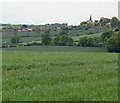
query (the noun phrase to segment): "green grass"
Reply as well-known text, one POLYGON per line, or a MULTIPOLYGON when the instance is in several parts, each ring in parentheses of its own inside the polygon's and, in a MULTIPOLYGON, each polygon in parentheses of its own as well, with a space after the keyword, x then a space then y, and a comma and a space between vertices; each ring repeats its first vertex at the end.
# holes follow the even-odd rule
POLYGON ((72 36, 72 37, 74 41, 78 41, 80 38, 85 37, 98 37, 102 35, 102 32, 98 33, 88 35, 84 35, 76 36, 72 36))
POLYGON ((86 47, 72 46, 44 46, 40 45, 42 46, 31 46, 17 47, 7 48, 3 48, 3 51, 34 51, 47 52, 45 51, 54 52, 106 52, 107 51, 105 47, 86 47))
POLYGON ((17 51, 3 51, 3 96, 3 101, 20 101, 18 100, 25 101, 47 101, 45 100, 52 101, 72 101, 70 100, 78 101, 82 100, 83 101, 93 101, 91 100, 100 101, 117 101, 118 99, 118 83, 117 62, 118 62, 117 58, 118 54, 114 53, 93 53, 85 52, 87 53, 79 52, 37 52, 17 51))

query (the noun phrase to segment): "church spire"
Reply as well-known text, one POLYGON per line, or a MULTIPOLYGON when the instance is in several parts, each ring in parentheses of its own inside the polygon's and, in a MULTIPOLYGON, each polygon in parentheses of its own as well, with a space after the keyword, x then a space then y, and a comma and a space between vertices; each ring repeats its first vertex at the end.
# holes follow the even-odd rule
POLYGON ((92 16, 90 14, 90 21, 92 21, 92 16))

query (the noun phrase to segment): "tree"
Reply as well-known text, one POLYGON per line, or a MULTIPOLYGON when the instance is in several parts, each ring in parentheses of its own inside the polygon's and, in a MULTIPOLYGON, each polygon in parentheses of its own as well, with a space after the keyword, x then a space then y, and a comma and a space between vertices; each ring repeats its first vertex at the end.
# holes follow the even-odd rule
POLYGON ((14 33, 13 31, 14 36, 11 40, 12 43, 18 43, 20 41, 20 37, 16 34, 18 33, 17 29, 14 29, 14 33))
POLYGON ((22 28, 27 28, 29 26, 26 25, 22 25, 22 28))
POLYGON ((70 30, 66 27, 64 27, 59 34, 61 35, 65 35, 63 34, 68 35, 69 31, 70 30))
POLYGON ((101 36, 101 38, 104 44, 106 43, 109 38, 111 38, 113 31, 106 31, 108 32, 104 32, 101 36))
POLYGON ((87 26, 87 22, 85 21, 81 22, 80 25, 84 27, 87 26))
POLYGON ((18 32, 17 28, 16 30, 15 28, 13 32, 14 36, 17 36, 18 32))
POLYGON ((50 36, 50 31, 45 31, 45 32, 42 36, 42 44, 47 45, 49 45, 51 43, 52 39, 50 36))
POLYGON ((120 38, 119 33, 113 33, 112 37, 109 39, 108 40, 106 44, 106 47, 109 52, 120 52, 120 38))
POLYGON ((102 42, 101 37, 97 36, 99 37, 92 37, 92 42, 94 43, 92 43, 94 47, 103 47, 103 43, 102 42))
POLYGON ((60 35, 55 38, 54 39, 53 41, 54 45, 59 46, 72 46, 73 44, 73 39, 70 37, 64 34, 65 35, 60 35))
POLYGON ((7 28, 12 28, 12 25, 11 24, 7 24, 6 27, 7 28))
POLYGON ((115 17, 113 17, 110 22, 111 26, 113 27, 117 27, 119 22, 119 20, 115 17))
POLYGON ((74 42, 72 38, 70 37, 68 37, 67 44, 65 45, 69 46, 73 46, 74 44, 74 42))
POLYGON ((16 36, 12 38, 11 41, 13 43, 18 43, 20 41, 20 37, 16 36))
POLYGON ((40 34, 40 25, 36 26, 36 33, 39 34, 40 34))
POLYGON ((87 26, 94 26, 94 22, 93 22, 89 20, 87 22, 87 26))
POLYGON ((78 45, 80 46, 89 47, 93 47, 93 42, 92 38, 88 37, 83 37, 81 38, 80 39, 78 45))
POLYGON ((80 39, 78 45, 81 46, 86 46, 87 41, 87 37, 86 36, 81 38, 80 39))
POLYGON ((101 17, 99 22, 102 26, 106 26, 107 23, 110 23, 110 19, 108 18, 101 17))
POLYGON ((100 37, 84 37, 80 38, 78 45, 80 46, 89 47, 98 47, 102 46, 100 37))

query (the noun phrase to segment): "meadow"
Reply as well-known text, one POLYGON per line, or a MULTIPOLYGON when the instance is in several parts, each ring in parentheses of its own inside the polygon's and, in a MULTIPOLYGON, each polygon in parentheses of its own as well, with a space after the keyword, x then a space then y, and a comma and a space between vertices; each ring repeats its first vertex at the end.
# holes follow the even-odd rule
POLYGON ((87 50, 89 52, 85 52, 85 50, 80 52, 76 50, 75 52, 73 48, 72 48, 67 51, 66 52, 64 47, 64 51, 54 51, 53 48, 47 52, 46 49, 42 51, 33 51, 29 52, 24 49, 20 50, 16 49, 11 50, 3 49, 2 56, 3 66, 2 64, 3 79, 2 83, 3 88, 2 89, 2 93, 3 101, 117 101, 118 99, 118 64, 117 66, 118 60, 117 61, 118 55, 119 54, 115 53, 108 53, 104 51, 102 52, 91 52, 91 53, 87 50))

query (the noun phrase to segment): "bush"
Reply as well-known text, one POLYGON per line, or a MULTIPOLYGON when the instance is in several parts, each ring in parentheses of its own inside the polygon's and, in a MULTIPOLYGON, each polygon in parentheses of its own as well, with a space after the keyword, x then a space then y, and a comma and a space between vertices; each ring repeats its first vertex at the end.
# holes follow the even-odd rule
POLYGON ((34 41, 35 42, 28 42, 27 44, 23 44, 23 45, 28 46, 33 46, 42 45, 42 43, 34 41))

